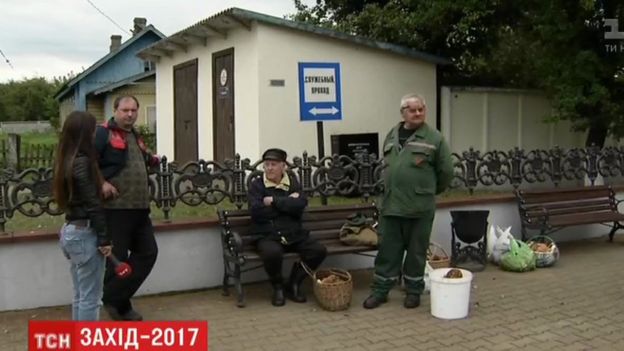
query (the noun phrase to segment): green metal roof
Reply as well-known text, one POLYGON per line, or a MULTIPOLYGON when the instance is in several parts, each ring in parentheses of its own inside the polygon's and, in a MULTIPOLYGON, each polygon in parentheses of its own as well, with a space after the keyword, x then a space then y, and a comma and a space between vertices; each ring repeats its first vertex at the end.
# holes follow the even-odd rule
POLYGON ((149 46, 137 54, 143 58, 161 56, 163 51, 174 51, 194 43, 189 40, 189 36, 197 38, 203 36, 207 37, 218 36, 225 37, 228 29, 243 26, 250 28, 251 22, 256 21, 260 23, 311 33, 381 50, 387 51, 436 64, 444 65, 453 63, 448 59, 407 47, 374 40, 312 25, 307 23, 294 21, 238 8, 230 8, 203 20, 149 46))

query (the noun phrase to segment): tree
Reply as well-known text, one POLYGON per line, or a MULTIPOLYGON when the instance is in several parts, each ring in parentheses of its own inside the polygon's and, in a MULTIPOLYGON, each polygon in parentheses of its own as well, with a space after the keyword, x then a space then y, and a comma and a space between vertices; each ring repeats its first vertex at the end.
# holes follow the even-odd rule
POLYGON ((8 83, 0 84, 0 121, 27 121, 50 120, 58 117, 59 110, 58 104, 53 97, 59 86, 59 82, 48 82, 44 77, 36 78, 24 79, 20 81, 9 81, 8 83))
POLYGON ((539 89, 545 92, 554 105, 554 113, 550 121, 569 119, 577 130, 590 130, 587 142, 602 145, 608 131, 618 138, 624 135, 624 41, 605 40, 604 19, 618 18, 624 28, 624 5, 621 1, 569 0, 463 0, 388 0, 384 1, 328 0, 317 0, 317 5, 309 7, 295 0, 297 12, 292 18, 350 33, 407 46, 449 58, 454 65, 442 69, 441 83, 448 85, 479 85, 539 89))

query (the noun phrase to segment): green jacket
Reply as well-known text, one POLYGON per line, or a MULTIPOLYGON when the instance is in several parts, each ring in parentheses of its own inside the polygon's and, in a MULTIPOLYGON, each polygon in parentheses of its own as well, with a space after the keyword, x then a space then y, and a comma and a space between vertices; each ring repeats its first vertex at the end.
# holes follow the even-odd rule
POLYGON ((384 183, 385 189, 381 203, 381 216, 396 216, 412 218, 418 218, 425 212, 435 210, 435 195, 443 192, 448 188, 453 177, 453 165, 449 146, 438 131, 425 124, 415 131, 405 142, 403 147, 400 146, 398 132, 404 122, 401 122, 390 131, 386 137, 383 146, 384 161, 387 166, 384 171, 384 183))

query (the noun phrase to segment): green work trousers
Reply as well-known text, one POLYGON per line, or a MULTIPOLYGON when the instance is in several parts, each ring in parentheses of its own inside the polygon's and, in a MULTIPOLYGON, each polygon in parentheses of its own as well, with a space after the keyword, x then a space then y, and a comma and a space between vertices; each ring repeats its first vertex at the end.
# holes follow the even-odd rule
POLYGON ((404 280, 407 294, 421 294, 424 289, 424 271, 426 263, 426 257, 435 211, 425 212, 420 218, 411 218, 391 216, 381 216, 379 231, 381 235, 381 240, 375 262, 375 269, 372 287, 372 295, 379 297, 385 297, 398 280, 401 273, 404 280))

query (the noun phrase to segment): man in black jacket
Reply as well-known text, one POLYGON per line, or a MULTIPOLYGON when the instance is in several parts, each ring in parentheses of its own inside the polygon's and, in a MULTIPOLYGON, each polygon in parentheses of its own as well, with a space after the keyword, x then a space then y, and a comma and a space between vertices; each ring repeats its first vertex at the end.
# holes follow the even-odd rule
POLYGON ((131 299, 152 270, 156 260, 158 249, 150 216, 150 197, 148 185, 148 167, 158 164, 158 158, 150 154, 141 138, 134 128, 138 115, 139 104, 135 96, 119 96, 114 102, 114 116, 98 127, 96 131, 95 143, 99 158, 98 161, 101 173, 105 180, 102 187, 102 194, 106 200, 104 204, 108 231, 114 242, 113 252, 120 261, 128 261, 134 272, 124 280, 116 276, 112 264, 108 263, 104 281, 104 291, 103 298, 104 306, 112 319, 138 321, 144 318, 132 308, 131 299))
MULTIPOLYGON (((307 204, 307 200, 297 180, 286 172, 286 152, 280 149, 267 149, 262 156, 264 164, 264 175, 255 179, 251 182, 248 198, 253 224, 252 231, 262 236, 257 242, 257 247, 273 288, 273 292, 271 301, 274 306, 283 306, 285 302, 282 273, 283 252, 297 252, 304 263, 314 270, 321 264, 326 255, 326 249, 322 244, 308 237, 308 231, 303 229, 301 225, 301 216, 307 204)), ((295 262, 285 289, 286 296, 296 302, 306 302, 306 298, 301 289, 301 284, 307 274, 299 262, 295 262)))

